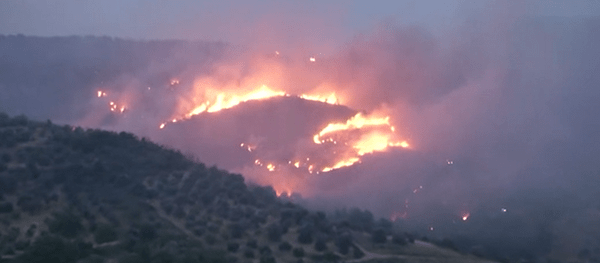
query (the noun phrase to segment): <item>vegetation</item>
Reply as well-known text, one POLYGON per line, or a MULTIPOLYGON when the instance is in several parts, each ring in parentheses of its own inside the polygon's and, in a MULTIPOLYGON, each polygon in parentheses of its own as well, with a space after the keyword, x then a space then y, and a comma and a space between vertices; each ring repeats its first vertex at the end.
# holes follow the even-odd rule
MULTIPOLYGON (((393 232, 389 221, 374 221, 371 212, 356 209, 339 211, 329 219, 324 213, 309 211, 295 204, 277 198, 271 187, 246 186, 242 175, 233 174, 189 160, 180 153, 124 132, 119 133, 30 121, 24 116, 10 118, 4 114, 0 114, 0 204, 0 261, 14 262, 243 262, 250 259, 256 262, 297 262, 350 260, 364 257, 364 253, 353 237, 357 235, 372 235, 372 240, 367 243, 384 243, 393 232)), ((394 236, 391 243, 397 246, 407 246, 406 236, 394 236)), ((444 241, 439 245, 454 248, 452 242, 444 241)))

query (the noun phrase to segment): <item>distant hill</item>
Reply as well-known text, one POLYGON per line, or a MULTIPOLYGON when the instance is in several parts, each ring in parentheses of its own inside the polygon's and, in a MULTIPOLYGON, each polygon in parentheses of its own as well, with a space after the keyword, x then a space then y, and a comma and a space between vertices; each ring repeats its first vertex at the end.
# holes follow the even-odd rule
POLYGON ((0 113, 0 250, 2 262, 329 262, 333 261, 374 262, 480 262, 485 260, 455 252, 451 241, 439 242, 445 249, 415 239, 411 235, 394 230, 387 220, 375 221, 369 212, 357 210, 342 213, 330 221, 324 213, 310 211, 276 196, 271 188, 246 185, 242 176, 191 161, 180 153, 124 132, 118 133, 99 130, 85 130, 76 127, 55 125, 50 122, 33 122, 22 116, 12 118, 0 113))

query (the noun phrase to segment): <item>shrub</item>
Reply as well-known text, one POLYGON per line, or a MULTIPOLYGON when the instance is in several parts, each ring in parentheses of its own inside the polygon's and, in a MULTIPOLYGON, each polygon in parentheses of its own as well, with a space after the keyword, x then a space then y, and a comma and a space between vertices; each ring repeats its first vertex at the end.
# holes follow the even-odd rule
POLYGON ((237 252, 240 246, 239 244, 234 242, 235 243, 228 243, 227 248, 227 250, 234 253, 237 252))
POLYGON ((285 241, 281 243, 280 244, 278 247, 280 251, 290 251, 292 248, 291 244, 286 241, 285 241))
POLYGON ((15 242, 14 246, 16 250, 20 250, 21 251, 25 249, 30 245, 30 241, 25 240, 22 240, 15 242))
POLYGON ((5 203, 0 203, 0 213, 8 213, 12 212, 14 208, 13 207, 12 203, 8 202, 3 202, 5 203))
POLYGON ((111 225, 102 223, 98 225, 95 230, 94 233, 95 242, 99 244, 115 241, 117 238, 117 234, 115 230, 111 225))
POLYGON ((403 246, 408 244, 407 240, 405 236, 406 235, 398 234, 394 234, 392 237, 392 242, 395 244, 401 245, 403 246))
POLYGON ((385 243, 387 240, 386 234, 384 230, 382 229, 376 229, 372 234, 372 242, 375 243, 385 243))
POLYGON ((244 252, 244 257, 249 258, 254 258, 254 252, 250 249, 246 249, 244 252))
POLYGON ((259 249, 259 252, 261 256, 267 255, 271 255, 272 251, 269 246, 265 246, 267 245, 263 246, 259 249))
POLYGON ((21 262, 37 263, 56 262, 63 262, 67 263, 74 262, 85 254, 77 245, 71 242, 66 242, 59 237, 47 235, 43 235, 31 245, 26 250, 19 258, 21 262))
POLYGON ((303 248, 294 248, 292 252, 294 256, 295 257, 300 258, 304 257, 305 253, 303 248))
POLYGON ((327 246, 325 240, 321 238, 320 238, 318 239, 317 239, 314 246, 316 251, 320 251, 319 252, 323 251, 327 249, 327 246))
POLYGON ((303 227, 299 229, 299 231, 298 242, 302 244, 309 244, 313 242, 313 240, 311 230, 309 227, 303 227))
POLYGON ((232 224, 230 227, 230 234, 232 238, 237 239, 242 237, 245 231, 243 227, 239 224, 235 223, 237 224, 232 224))
POLYGON ((150 224, 145 224, 141 225, 139 230, 140 238, 141 239, 145 241, 148 241, 153 240, 156 236, 156 231, 155 227, 150 224))
POLYGON ((269 255, 270 256, 261 256, 260 261, 258 262, 263 263, 275 263, 276 261, 274 257, 269 255))
POLYGON ((249 241, 248 239, 246 246, 252 248, 256 249, 258 246, 257 241, 254 239, 250 239, 249 241))
POLYGON ((273 242, 277 242, 280 241, 282 234, 282 230, 281 226, 277 223, 273 223, 267 227, 267 234, 269 241, 273 242))
POLYGON ((205 242, 210 245, 214 245, 215 244, 217 240, 215 236, 211 234, 207 234, 204 238, 205 242))
POLYGON ((353 249, 353 256, 356 260, 357 259, 361 258, 365 256, 365 254, 361 249, 356 246, 354 246, 353 249))
POLYGON ((68 238, 72 238, 78 235, 79 232, 83 229, 83 225, 81 223, 81 219, 71 211, 63 211, 65 212, 55 213, 54 218, 48 222, 48 227, 51 233, 55 233, 68 238))

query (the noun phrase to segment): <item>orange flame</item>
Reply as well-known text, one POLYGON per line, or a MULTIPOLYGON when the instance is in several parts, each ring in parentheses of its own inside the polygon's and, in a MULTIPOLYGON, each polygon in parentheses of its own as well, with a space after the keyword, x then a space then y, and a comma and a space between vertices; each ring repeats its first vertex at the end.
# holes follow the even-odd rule
POLYGON ((327 172, 344 167, 350 166, 360 161, 360 156, 371 153, 384 151, 391 147, 399 147, 406 148, 410 146, 407 141, 394 141, 395 133, 394 135, 395 128, 389 123, 389 116, 383 117, 375 117, 365 116, 360 112, 343 123, 330 123, 322 130, 317 134, 312 137, 315 144, 322 144, 330 142, 337 146, 338 141, 331 138, 324 138, 327 136, 342 132, 347 132, 357 130, 363 131, 359 138, 345 142, 344 145, 349 145, 353 151, 346 157, 331 166, 325 167, 320 171, 327 172), (388 127, 382 131, 381 127, 388 127))
POLYGON ((204 112, 216 112, 224 109, 228 109, 233 107, 241 103, 253 100, 257 100, 270 98, 280 96, 286 95, 286 93, 281 91, 275 91, 264 85, 256 90, 254 90, 245 94, 235 94, 223 92, 219 92, 212 101, 207 101, 198 106, 186 114, 187 119, 192 116, 200 114, 204 112))

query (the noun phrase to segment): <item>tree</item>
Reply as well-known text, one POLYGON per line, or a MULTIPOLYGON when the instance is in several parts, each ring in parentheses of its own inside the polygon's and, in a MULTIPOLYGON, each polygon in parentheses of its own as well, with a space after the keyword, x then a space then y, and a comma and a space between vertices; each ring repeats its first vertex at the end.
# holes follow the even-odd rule
POLYGON ((357 259, 364 257, 365 253, 359 248, 357 246, 353 246, 353 256, 356 260, 357 259))
POLYGON ((100 244, 115 241, 117 238, 117 234, 115 230, 111 225, 104 223, 102 223, 97 226, 94 232, 94 236, 96 243, 100 244))
POLYGON ((315 243, 314 248, 315 246, 315 250, 320 252, 326 250, 327 248, 327 246, 325 240, 322 238, 318 238, 315 243))
POLYGON ((81 230, 83 229, 83 225, 81 223, 81 218, 76 215, 71 211, 65 211, 59 212, 54 214, 54 218, 48 222, 48 227, 51 233, 55 233, 68 238, 72 238, 78 235, 81 230))
POLYGON ((38 263, 69 263, 76 262, 82 254, 77 245, 71 242, 66 242, 59 237, 48 235, 43 235, 35 241, 19 258, 21 262, 38 263))
POLYGON ((396 233, 392 235, 392 242, 395 244, 401 245, 403 246, 408 244, 407 239, 404 235, 396 233))
POLYGON ((349 232, 348 234, 347 232, 338 236, 337 241, 336 239, 336 244, 338 248, 340 253, 344 255, 348 254, 350 246, 351 246, 352 242, 352 237, 349 232))
POLYGON ((299 229, 299 231, 298 242, 302 244, 309 244, 313 242, 312 234, 311 231, 310 227, 303 227, 299 229))
POLYGON ((227 250, 234 253, 238 251, 239 247, 240 247, 238 243, 232 242, 233 243, 228 243, 227 246, 227 250))
POLYGON ((387 241, 387 237, 385 231, 382 229, 376 229, 372 234, 372 242, 375 243, 384 243, 387 241))
POLYGON ((13 207, 12 203, 8 202, 3 202, 5 203, 0 203, 0 213, 8 213, 12 212, 14 208, 13 207))
POLYGON ((288 251, 292 249, 292 247, 290 243, 286 241, 285 241, 281 243, 280 244, 278 247, 280 251, 288 251))
POLYGON ((303 248, 299 247, 301 248, 294 248, 292 252, 294 256, 295 257, 300 258, 304 257, 305 253, 303 248))
POLYGON ((276 242, 280 241, 282 234, 282 228, 280 224, 276 223, 271 223, 267 228, 267 234, 269 241, 274 242, 276 242))

